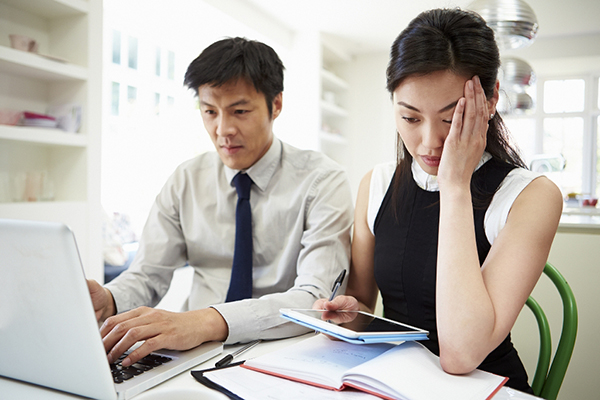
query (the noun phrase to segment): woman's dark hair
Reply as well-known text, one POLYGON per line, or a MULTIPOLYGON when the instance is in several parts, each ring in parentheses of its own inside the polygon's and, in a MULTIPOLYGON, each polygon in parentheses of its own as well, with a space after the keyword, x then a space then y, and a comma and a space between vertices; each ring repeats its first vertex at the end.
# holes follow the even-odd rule
MULTIPOLYGON (((439 71, 449 71, 468 78, 478 75, 486 96, 489 100, 493 95, 500 64, 500 57, 493 31, 479 15, 473 12, 457 9, 433 9, 419 14, 398 36, 391 47, 389 64, 387 70, 387 88, 391 95, 405 79, 412 76, 422 76, 439 71)), ((526 167, 518 152, 509 145, 508 132, 500 116, 497 112, 489 122, 486 149, 494 158, 514 166, 526 167)), ((411 166, 413 159, 398 136, 398 146, 396 176, 394 184, 395 192, 404 180, 411 176, 411 166)), ((478 188, 472 188, 475 196, 478 188)))
POLYGON ((270 115, 272 115, 272 104, 275 97, 283 91, 283 64, 274 50, 266 44, 239 37, 223 39, 210 45, 189 65, 185 75, 184 83, 198 95, 199 87, 206 84, 216 87, 242 78, 253 84, 257 91, 264 94, 270 115))

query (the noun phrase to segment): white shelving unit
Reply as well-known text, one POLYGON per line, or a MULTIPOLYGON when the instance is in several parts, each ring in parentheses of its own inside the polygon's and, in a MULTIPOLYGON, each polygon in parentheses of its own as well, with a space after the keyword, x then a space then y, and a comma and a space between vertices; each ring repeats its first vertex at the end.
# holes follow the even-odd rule
POLYGON ((321 131, 319 137, 320 150, 342 165, 346 166, 348 162, 348 143, 345 135, 348 113, 344 106, 346 99, 349 85, 344 79, 340 77, 340 72, 346 63, 350 62, 350 56, 340 51, 339 46, 329 42, 326 37, 322 37, 321 68, 320 74, 321 88, 320 110, 321 124, 321 131))
POLYGON ((9 202, 0 203, 0 218, 31 219, 63 222, 69 225, 75 233, 87 277, 102 280, 103 275, 100 191, 100 163, 102 51, 102 0, 0 0, 0 109, 45 113, 50 105, 77 104, 82 106, 82 124, 77 134, 55 129, 0 125, 0 172, 12 187, 9 202), (41 172, 52 182, 51 201, 24 201, 16 196, 15 184, 19 177, 32 172, 41 172), (39 45, 38 54, 16 50, 10 47, 9 34, 21 34, 35 39, 39 45))

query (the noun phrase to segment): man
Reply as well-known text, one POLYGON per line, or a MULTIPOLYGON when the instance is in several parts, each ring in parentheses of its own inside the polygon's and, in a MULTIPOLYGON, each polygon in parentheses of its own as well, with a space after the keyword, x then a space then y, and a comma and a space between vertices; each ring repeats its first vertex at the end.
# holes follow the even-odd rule
POLYGON ((182 164, 169 179, 157 197, 141 237, 139 250, 132 267, 104 287, 93 281, 88 282, 97 318, 104 321, 101 332, 110 363, 137 341, 145 342, 122 362, 125 367, 159 348, 183 350, 214 340, 232 343, 297 335, 307 330, 281 318, 278 310, 283 307, 310 308, 317 298, 329 297, 332 284, 340 271, 349 267, 350 229, 352 222, 352 200, 347 178, 342 168, 319 153, 293 148, 274 137, 272 127, 282 108, 283 66, 276 53, 268 45, 240 38, 231 38, 216 42, 203 51, 187 68, 185 83, 197 93, 204 125, 217 151, 201 155, 182 164), (174 270, 188 263, 195 271, 191 293, 185 306, 187 311, 176 313, 146 307, 156 305, 168 289, 174 270), (250 206, 246 195, 235 191, 243 177, 250 190, 250 206))

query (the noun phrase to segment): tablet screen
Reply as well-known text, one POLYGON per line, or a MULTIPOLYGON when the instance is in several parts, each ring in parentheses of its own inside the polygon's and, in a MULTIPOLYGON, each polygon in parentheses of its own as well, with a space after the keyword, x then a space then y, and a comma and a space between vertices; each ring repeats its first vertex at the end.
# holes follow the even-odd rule
POLYGON ((348 311, 326 312, 328 320, 323 320, 322 315, 325 311, 320 310, 300 309, 294 309, 293 311, 308 317, 312 317, 327 323, 345 328, 355 332, 367 333, 372 332, 397 332, 415 333, 424 331, 404 324, 379 317, 364 312, 348 311))

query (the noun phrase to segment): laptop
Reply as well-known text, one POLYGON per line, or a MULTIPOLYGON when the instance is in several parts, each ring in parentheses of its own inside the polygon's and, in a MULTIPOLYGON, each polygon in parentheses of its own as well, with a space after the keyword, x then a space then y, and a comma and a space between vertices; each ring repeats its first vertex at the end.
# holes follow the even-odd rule
POLYGON ((137 375, 129 371, 120 378, 114 378, 103 346, 74 236, 71 230, 64 224, 56 223, 0 219, 0 376, 27 382, 78 395, 98 399, 128 399, 160 383, 221 353, 224 346, 219 342, 209 342, 183 352, 163 350, 155 352, 152 357, 137 366, 140 371, 137 375))

